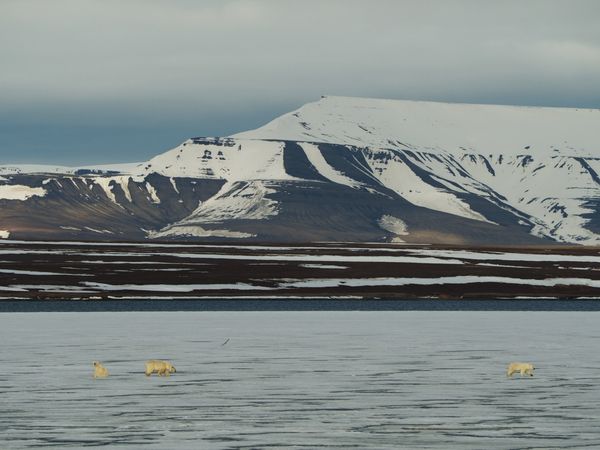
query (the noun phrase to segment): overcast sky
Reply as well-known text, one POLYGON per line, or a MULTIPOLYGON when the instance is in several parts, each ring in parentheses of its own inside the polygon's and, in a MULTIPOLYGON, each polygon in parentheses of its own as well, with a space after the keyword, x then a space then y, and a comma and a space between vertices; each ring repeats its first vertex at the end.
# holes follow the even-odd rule
POLYGON ((66 164, 139 161, 172 147, 191 136, 224 135, 256 127, 323 94, 446 101, 600 108, 600 0, 539 0, 493 1, 471 0, 408 1, 394 0, 295 0, 0 0, 0 163, 32 162, 66 164))

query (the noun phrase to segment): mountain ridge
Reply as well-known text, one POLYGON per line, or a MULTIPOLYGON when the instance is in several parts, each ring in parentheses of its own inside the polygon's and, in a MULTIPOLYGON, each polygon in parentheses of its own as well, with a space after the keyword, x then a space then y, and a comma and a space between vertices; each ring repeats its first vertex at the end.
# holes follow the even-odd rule
POLYGON ((257 129, 221 138, 192 138, 144 163, 56 171, 26 173, 15 166, 0 168, 0 235, 21 237, 119 239, 232 239, 281 241, 358 240, 431 243, 524 244, 582 243, 595 246, 600 238, 600 158, 593 156, 600 143, 595 127, 600 124, 600 110, 456 104, 339 97, 325 97, 279 117, 257 129), (54 201, 54 214, 74 203, 99 206, 107 219, 60 217, 35 232, 24 232, 27 222, 54 201))
POLYGON ((324 96, 318 101, 308 103, 293 111, 278 117, 259 128, 231 135, 237 138, 270 139, 345 144, 385 148, 427 149, 458 154, 466 153, 491 154, 535 154, 542 149, 574 152, 574 156, 594 156, 593 150, 598 148, 598 138, 595 128, 600 122, 600 109, 495 105, 363 98, 332 96, 324 96), (474 145, 483 140, 485 149, 477 151, 474 145), (433 140, 427 140, 427 136, 434 136, 433 140))

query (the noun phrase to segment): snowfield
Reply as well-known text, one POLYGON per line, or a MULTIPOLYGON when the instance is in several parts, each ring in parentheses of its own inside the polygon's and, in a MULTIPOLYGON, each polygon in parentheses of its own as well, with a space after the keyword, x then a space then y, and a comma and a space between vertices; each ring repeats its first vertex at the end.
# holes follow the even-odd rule
POLYGON ((19 200, 23 201, 35 196, 42 197, 46 195, 46 190, 42 188, 33 188, 28 186, 20 185, 0 185, 0 200, 19 200))
POLYGON ((471 312, 387 312, 93 313, 52 313, 0 314, 0 363, 5 369, 0 376, 2 449, 48 448, 181 449, 302 448, 371 449, 420 448, 437 449, 600 448, 600 362, 598 326, 599 313, 471 312), (154 358, 171 360, 178 372, 168 378, 144 377, 144 360, 154 358), (506 365, 512 361, 531 361, 536 367, 534 378, 505 378, 506 365), (92 379, 92 360, 100 360, 112 374, 105 380, 92 379))
POLYGON ((137 168, 137 174, 142 175, 156 173, 169 177, 188 177, 225 179, 232 181, 271 179, 284 179, 291 180, 296 179, 287 174, 284 168, 283 155, 283 143, 262 141, 221 139, 217 138, 207 138, 203 139, 191 139, 186 141, 179 146, 155 157, 137 168))
POLYGON ((531 107, 451 103, 331 96, 324 96, 319 101, 308 103, 296 110, 279 117, 260 128, 235 134, 231 137, 242 139, 273 139, 344 144, 362 147, 387 148, 400 145, 409 150, 430 150, 434 152, 450 152, 456 154, 472 153, 484 155, 544 155, 555 149, 566 156, 598 156, 595 152, 598 142, 597 128, 600 123, 600 109, 531 107))

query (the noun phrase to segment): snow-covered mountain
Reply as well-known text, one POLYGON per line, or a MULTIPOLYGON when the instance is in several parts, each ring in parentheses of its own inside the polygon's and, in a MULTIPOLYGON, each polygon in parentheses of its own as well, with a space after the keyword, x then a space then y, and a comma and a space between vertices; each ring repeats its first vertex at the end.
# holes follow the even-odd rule
POLYGON ((0 233, 11 237, 129 239, 152 238, 204 238, 285 241, 343 240, 505 244, 530 244, 554 242, 597 244, 600 239, 600 110, 453 104, 338 97, 325 97, 278 118, 260 128, 225 138, 191 138, 177 147, 140 164, 84 168, 0 167, 0 233))
POLYGON ((463 155, 464 153, 513 156, 521 155, 544 156, 552 152, 563 152, 571 156, 593 156, 598 151, 599 139, 600 110, 594 109, 527 107, 409 101, 329 96, 303 106, 297 110, 284 115, 255 130, 239 133, 232 137, 251 139, 272 139, 343 144, 374 148, 398 148, 463 155))

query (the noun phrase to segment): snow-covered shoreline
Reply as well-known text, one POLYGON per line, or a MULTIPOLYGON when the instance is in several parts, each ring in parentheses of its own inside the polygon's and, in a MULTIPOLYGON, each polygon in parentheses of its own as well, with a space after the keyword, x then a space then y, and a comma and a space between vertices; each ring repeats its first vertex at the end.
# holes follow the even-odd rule
POLYGON ((390 244, 386 246, 378 244, 318 244, 293 246, 143 243, 30 242, 7 239, 0 241, 0 299, 22 298, 68 300, 122 298, 145 296, 176 299, 191 297, 199 299, 236 297, 266 296, 283 299, 303 297, 308 298, 341 297, 403 299, 425 298, 484 299, 511 298, 600 298, 600 257, 595 249, 555 248, 455 248, 390 244))

